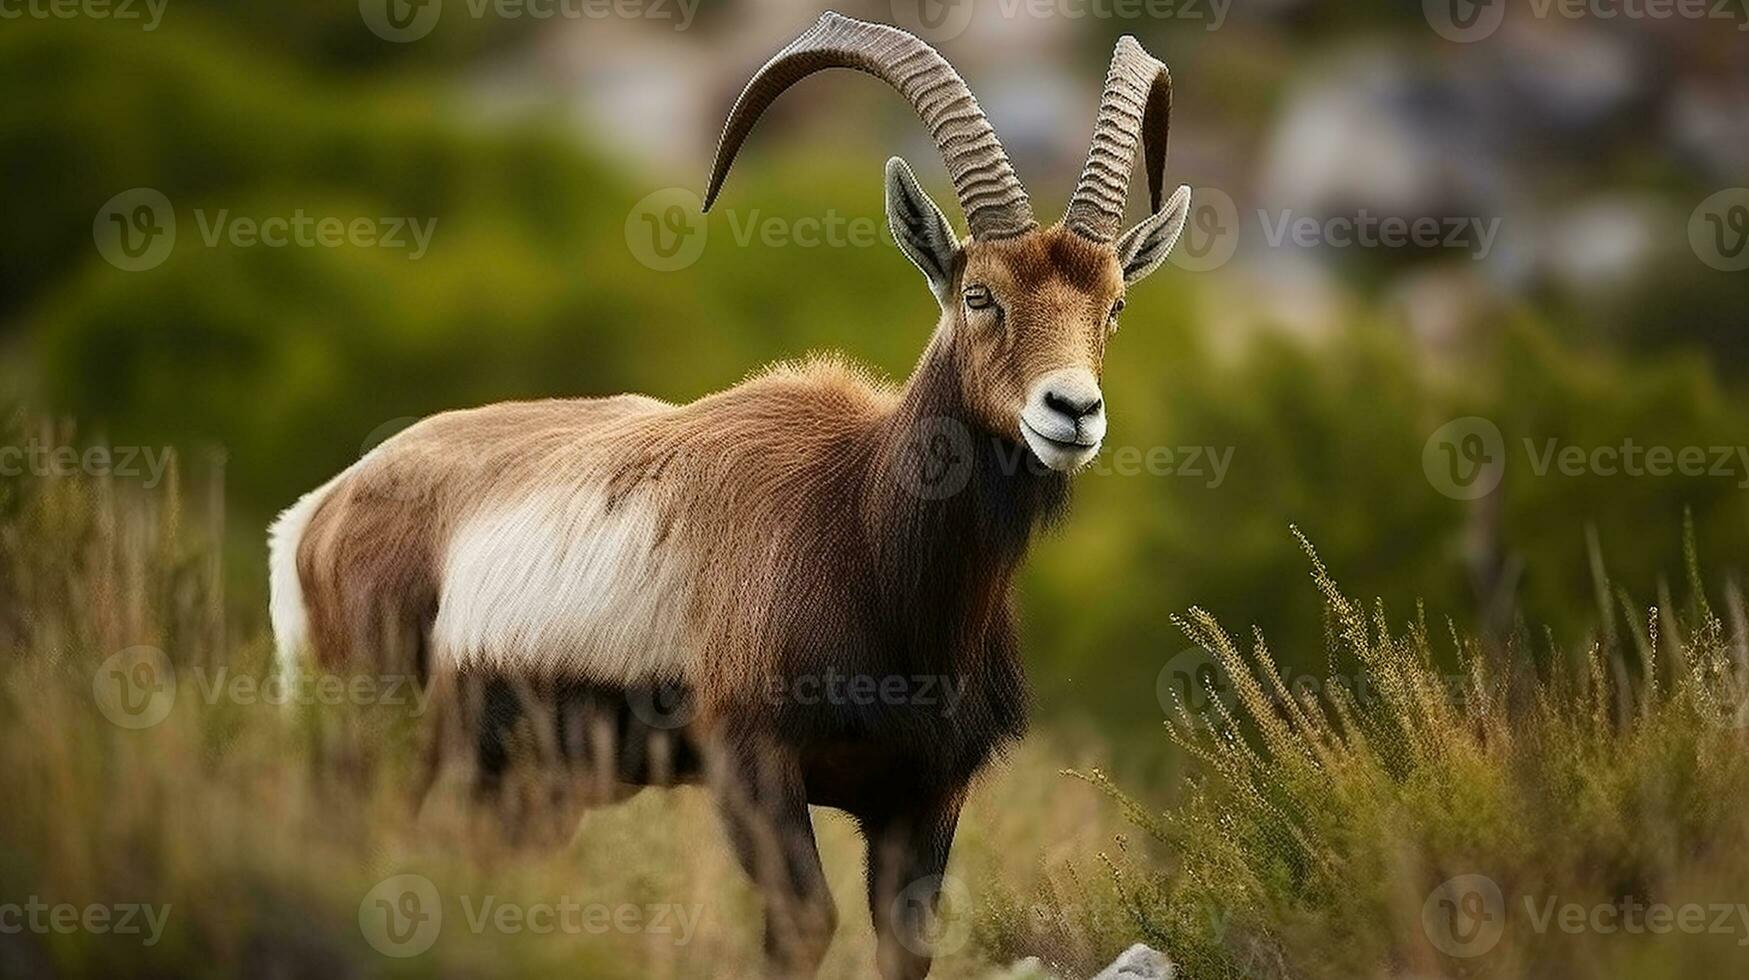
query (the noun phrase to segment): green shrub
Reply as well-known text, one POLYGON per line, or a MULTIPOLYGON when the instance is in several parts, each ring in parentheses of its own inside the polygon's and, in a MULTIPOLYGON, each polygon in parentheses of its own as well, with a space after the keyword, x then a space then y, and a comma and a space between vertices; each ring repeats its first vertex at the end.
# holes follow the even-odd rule
MULTIPOLYGON (((0 389, 113 442, 225 453, 233 573, 259 568, 270 517, 408 418, 503 399, 641 391, 680 402, 729 385, 764 363, 821 348, 842 348, 895 378, 910 370, 937 312, 920 279, 892 246, 800 248, 734 240, 751 219, 839 216, 880 225, 879 147, 749 148, 709 225, 710 245, 695 265, 667 274, 639 265, 624 241, 633 204, 660 183, 697 187, 703 172, 632 173, 549 117, 488 125, 457 118, 429 75, 315 69, 261 43, 270 12, 222 23, 193 8, 150 38, 105 23, 24 21, 0 35, 0 81, 33 96, 0 104, 0 152, 15 178, 0 189, 12 231, 0 244, 0 389), (428 254, 413 262, 395 249, 205 247, 194 210, 248 215, 403 216, 437 220, 428 254), (159 187, 179 211, 177 247, 160 267, 134 274, 111 267, 92 248, 91 215, 116 192, 135 186, 159 187)), ((1288 669, 1309 668, 1317 599, 1296 586, 1299 560, 1279 530, 1299 520, 1355 585, 1401 609, 1421 595, 1446 597, 1460 625, 1495 631, 1520 609, 1571 643, 1585 622, 1591 589, 1583 541, 1590 526, 1609 533, 1614 571, 1636 594, 1655 589, 1684 506, 1724 562, 1749 545, 1734 480, 1533 475, 1522 443, 1732 445, 1749 426, 1749 409, 1698 361, 1655 354, 1634 358, 1551 337, 1540 316, 1521 312, 1475 340, 1462 356, 1435 362, 1394 322, 1368 317, 1313 339, 1260 330, 1240 340, 1219 333, 1248 318, 1222 274, 1167 270, 1139 286, 1106 363, 1113 422, 1106 455, 1204 446, 1229 455, 1223 481, 1200 476, 1081 476, 1072 519, 1038 547, 1024 574, 1026 647, 1045 716, 1094 715, 1110 734, 1141 734, 1163 720, 1156 653, 1182 646, 1168 612, 1196 603, 1278 638, 1288 669), (1514 457, 1498 497, 1477 505, 1441 497, 1421 472, 1425 441, 1444 420, 1477 413, 1498 424, 1514 457)), ((238 574, 232 597, 261 609, 255 574, 238 574)))
POLYGON ((1119 883, 1141 931, 1185 963, 1188 977, 1344 977, 1483 973, 1490 976, 1681 977, 1749 964, 1749 918, 1741 905, 1749 773, 1744 737, 1749 718, 1749 672, 1741 598, 1731 593, 1730 627, 1714 612, 1701 588, 1690 537, 1690 599, 1679 611, 1667 596, 1643 612, 1599 578, 1603 628, 1574 654, 1563 654, 1522 629, 1498 648, 1428 625, 1424 614, 1393 628, 1381 603, 1369 608, 1343 595, 1307 543, 1327 617, 1329 663, 1321 691, 1291 690, 1260 634, 1249 653, 1206 611, 1192 610, 1182 627, 1218 664, 1231 692, 1211 690, 1213 711, 1179 711, 1172 734, 1201 764, 1188 798, 1161 812, 1148 809, 1098 771, 1086 777, 1108 790, 1172 858, 1162 870, 1139 858, 1124 861, 1119 883), (1705 907, 1705 927, 1694 932, 1623 907, 1705 907), (1560 917, 1571 904, 1598 925, 1567 931, 1560 917))

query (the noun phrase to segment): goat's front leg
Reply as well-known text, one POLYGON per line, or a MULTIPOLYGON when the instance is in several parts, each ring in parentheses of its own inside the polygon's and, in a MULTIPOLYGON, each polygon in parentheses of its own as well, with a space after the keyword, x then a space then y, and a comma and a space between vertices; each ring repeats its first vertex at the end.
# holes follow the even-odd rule
POLYGON ((935 953, 949 951, 937 948, 945 934, 939 908, 943 879, 963 797, 963 789, 940 794, 932 794, 885 815, 862 818, 862 829, 868 845, 867 870, 869 901, 877 938, 877 964, 882 980, 920 980, 928 974, 935 953))
POLYGON ((816 974, 836 927, 836 913, 823 871, 809 815, 800 765, 792 753, 766 739, 748 739, 714 744, 710 762, 713 788, 732 844, 744 869, 760 888, 765 908, 765 950, 771 974, 786 978, 812 978, 816 974))

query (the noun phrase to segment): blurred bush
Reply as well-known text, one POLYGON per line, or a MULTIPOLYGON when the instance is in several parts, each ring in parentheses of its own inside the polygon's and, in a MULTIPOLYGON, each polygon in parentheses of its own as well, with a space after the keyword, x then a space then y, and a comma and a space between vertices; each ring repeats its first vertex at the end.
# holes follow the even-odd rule
POLYGON ((1532 625, 1550 624, 1565 644, 1584 640, 1596 609, 1586 534, 1596 528, 1616 579, 1637 595, 1655 595, 1664 574, 1680 567, 1679 534, 1686 505, 1723 556, 1740 555, 1745 544, 1743 464, 1726 477, 1570 476, 1536 467, 1549 446, 1619 446, 1627 436, 1640 446, 1733 446, 1749 420, 1749 412, 1718 389, 1705 362, 1677 359, 1627 361, 1560 347, 1526 315, 1502 326, 1490 347, 1454 371, 1427 367, 1399 332, 1364 323, 1318 345, 1265 333, 1239 355, 1221 355, 1206 332, 1193 328, 1199 313, 1163 294, 1134 303, 1135 308, 1175 307, 1170 324, 1127 324, 1110 354, 1108 389, 1121 401, 1107 445, 1231 448, 1229 472, 1217 488, 1208 477, 1083 476, 1075 515, 1029 566, 1031 646, 1058 698, 1137 725, 1165 718, 1157 675, 1173 655, 1192 647, 1170 620, 1194 603, 1246 631, 1255 625, 1274 640, 1290 668, 1314 672, 1322 666, 1299 651, 1318 642, 1319 598, 1310 591, 1287 525, 1298 522, 1365 595, 1406 611, 1426 596, 1429 615, 1498 636, 1520 612, 1532 625), (1496 496, 1468 503, 1440 495, 1422 470, 1428 439, 1447 420, 1473 415, 1495 422, 1505 442, 1506 467, 1496 496))
MULTIPOLYGON (((551 118, 485 126, 454 117, 438 87, 369 72, 312 74, 264 44, 274 18, 259 13, 222 28, 197 9, 149 45, 107 24, 19 22, 0 35, 0 83, 31 96, 0 103, 0 145, 11 234, 0 240, 0 343, 15 354, 3 375, 34 407, 71 415, 111 442, 226 448, 233 533, 247 572, 231 595, 248 606, 261 601, 261 531, 274 511, 347 464, 386 429, 430 412, 498 399, 640 391, 679 401, 731 384, 764 361, 840 346, 898 377, 910 369, 936 312, 923 284, 894 249, 739 246, 727 216, 713 214, 704 257, 680 273, 652 272, 626 248, 625 219, 648 188, 551 118), (416 261, 389 248, 204 248, 194 210, 242 215, 395 216, 437 220, 430 252, 416 261), (91 217, 113 194, 136 185, 159 188, 178 209, 178 245, 165 264, 143 275, 111 268, 91 246, 91 217)), ((1749 411, 1715 385, 1706 361, 1578 350, 1527 311, 1506 317, 1450 364, 1434 365, 1397 324, 1371 317, 1320 339, 1213 336, 1217 300, 1206 279, 1171 269, 1139 287, 1107 365, 1115 416, 1110 448, 1206 447, 1231 456, 1227 476, 1084 476, 1071 522, 1044 545, 1027 572, 1029 650, 1046 707, 1094 712, 1116 731, 1161 721, 1155 678, 1185 642, 1167 616, 1197 602, 1229 622, 1260 624, 1284 651, 1319 649, 1307 633, 1319 617, 1287 525, 1299 521, 1358 592, 1407 608, 1421 595, 1447 597, 1429 612, 1487 628, 1512 617, 1516 596, 1531 619, 1576 634, 1593 607, 1585 548, 1587 528, 1598 527, 1616 577, 1641 595, 1670 567, 1682 506, 1693 506, 1702 534, 1725 559, 1744 545, 1743 492, 1729 479, 1534 476, 1522 443, 1713 445, 1741 442, 1749 411), (1441 497, 1421 471, 1427 437, 1450 417, 1486 415, 1504 432, 1510 462, 1500 496, 1478 504, 1441 497)), ((741 216, 880 218, 879 159, 763 155, 755 148, 739 163, 729 195, 741 216)), ((294 50, 325 47, 320 37, 291 39, 294 50)))

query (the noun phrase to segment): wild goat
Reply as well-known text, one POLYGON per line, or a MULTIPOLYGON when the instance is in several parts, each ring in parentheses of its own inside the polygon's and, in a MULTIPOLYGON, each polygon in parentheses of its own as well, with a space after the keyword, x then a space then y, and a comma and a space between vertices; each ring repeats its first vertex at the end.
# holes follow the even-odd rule
POLYGON ((999 141, 960 75, 931 47, 900 30, 827 14, 755 74, 730 113, 707 187, 707 211, 757 118, 788 87, 820 69, 853 68, 886 81, 909 101, 935 137, 971 232, 963 241, 898 157, 886 163, 886 212, 898 246, 923 273, 943 312, 917 367, 901 388, 885 387, 835 357, 779 366, 686 406, 638 396, 502 404, 434 416, 402 432, 286 511, 271 529, 272 620, 283 663, 352 668, 397 649, 426 684, 482 690, 487 714, 466 734, 485 786, 505 771, 519 730, 557 746, 565 766, 593 766, 627 787, 699 780, 714 790, 740 861, 761 888, 772 969, 806 977, 818 968, 836 920, 812 833, 808 805, 837 807, 856 817, 869 845, 868 892, 884 978, 922 978, 932 963, 926 939, 960 809, 973 775, 1022 731, 1027 700, 1009 592, 1032 532, 1064 511, 1070 474, 1096 455, 1107 427, 1100 369, 1127 287, 1160 266, 1185 221, 1188 187, 1160 202, 1172 89, 1167 69, 1127 36, 1116 44, 1084 170, 1061 224, 1042 230, 999 141), (1138 143, 1146 160, 1152 214, 1118 235, 1138 143), (956 699, 922 697, 901 678, 946 677, 956 699))

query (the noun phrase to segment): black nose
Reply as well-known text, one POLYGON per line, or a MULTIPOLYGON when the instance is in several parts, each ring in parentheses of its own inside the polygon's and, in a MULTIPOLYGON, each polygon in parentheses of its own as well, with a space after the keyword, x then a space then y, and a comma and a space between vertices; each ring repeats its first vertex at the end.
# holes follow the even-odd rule
POLYGON ((1102 399, 1097 396, 1086 396, 1078 397, 1067 395, 1053 390, 1045 393, 1044 402, 1046 406, 1072 419, 1078 420, 1097 413, 1102 405, 1102 399))

